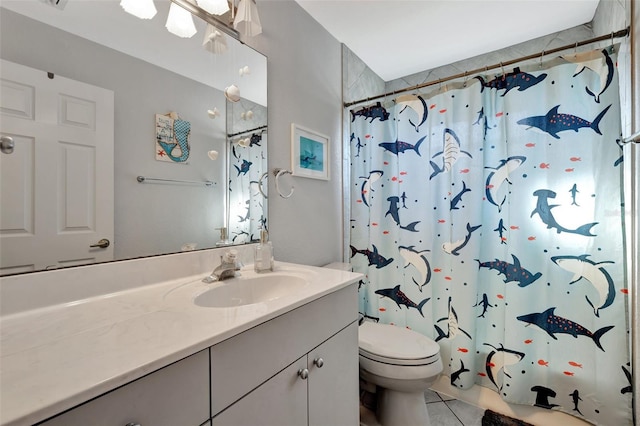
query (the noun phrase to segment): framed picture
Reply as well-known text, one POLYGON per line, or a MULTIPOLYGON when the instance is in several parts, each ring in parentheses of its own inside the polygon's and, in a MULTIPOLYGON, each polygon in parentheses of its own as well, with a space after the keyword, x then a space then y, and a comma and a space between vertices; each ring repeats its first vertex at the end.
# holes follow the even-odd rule
POLYGON ((292 123, 291 127, 292 141, 292 151, 291 155, 292 163, 292 174, 295 176, 325 180, 329 180, 329 137, 292 123))

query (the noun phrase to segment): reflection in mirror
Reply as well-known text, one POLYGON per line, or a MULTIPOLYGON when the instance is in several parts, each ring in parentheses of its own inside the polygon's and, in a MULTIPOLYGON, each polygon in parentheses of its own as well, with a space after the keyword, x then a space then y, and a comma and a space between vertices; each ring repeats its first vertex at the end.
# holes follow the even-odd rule
POLYGON ((228 215, 228 228, 230 241, 234 243, 255 241, 260 239, 260 228, 268 229, 267 220, 267 177, 263 175, 268 171, 267 158, 267 111, 265 107, 242 98, 239 102, 227 102, 227 127, 230 131, 227 136, 227 145, 229 162, 228 215))
MULTIPOLYGON (((0 155, 0 275, 213 247, 221 237, 216 228, 225 227, 228 181, 227 130, 225 88, 236 85, 244 102, 253 103, 266 114, 266 57, 225 34, 228 49, 221 55, 202 48, 207 25, 199 19, 194 19, 198 33, 190 39, 176 37, 164 28, 170 1, 155 0, 158 13, 152 20, 141 20, 124 12, 117 1, 63 1, 60 8, 39 0, 3 0, 0 6, 0 83, 0 132, 15 139, 14 153, 0 155), (218 151, 218 159, 211 160, 208 151, 218 151), (108 247, 98 242, 109 239, 108 247), (240 74, 246 66, 252 72, 240 74)), ((250 241, 236 237, 236 244, 250 241)))

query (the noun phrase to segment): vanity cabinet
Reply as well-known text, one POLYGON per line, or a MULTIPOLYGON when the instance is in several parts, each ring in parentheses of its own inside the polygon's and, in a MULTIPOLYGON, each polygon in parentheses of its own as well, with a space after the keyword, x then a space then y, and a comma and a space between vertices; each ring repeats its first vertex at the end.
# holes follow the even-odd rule
POLYGON ((129 425, 152 426, 314 426, 359 425, 358 382, 357 286, 353 284, 285 313, 188 357, 69 410, 39 424, 46 426, 124 426, 129 425))
POLYGON ((210 416, 209 403, 209 379, 207 374, 209 367, 208 350, 204 350, 132 382, 40 424, 46 426, 124 426, 128 424, 146 426, 202 425, 206 423, 210 416))
POLYGON ((358 392, 358 368, 357 305, 357 289, 354 284, 287 313, 234 337, 211 348, 212 426, 225 426, 271 425, 275 426, 300 425, 359 425, 358 392))

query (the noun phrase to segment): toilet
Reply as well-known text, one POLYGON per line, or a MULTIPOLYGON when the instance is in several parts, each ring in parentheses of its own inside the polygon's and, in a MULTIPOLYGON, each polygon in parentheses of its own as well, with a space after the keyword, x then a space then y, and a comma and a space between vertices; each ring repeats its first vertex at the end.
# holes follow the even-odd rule
POLYGON ((376 417, 381 426, 408 426, 413 425, 426 426, 430 424, 424 397, 424 393, 436 380, 444 368, 439 353, 440 347, 436 342, 414 331, 396 326, 365 321, 359 327, 359 355, 360 377, 364 382, 376 385, 377 402, 376 417))

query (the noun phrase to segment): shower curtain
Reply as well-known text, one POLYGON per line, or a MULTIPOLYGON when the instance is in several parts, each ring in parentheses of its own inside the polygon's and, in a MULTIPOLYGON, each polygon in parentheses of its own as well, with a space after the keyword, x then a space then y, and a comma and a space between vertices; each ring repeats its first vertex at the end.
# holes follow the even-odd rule
MULTIPOLYGON (((228 239, 234 243, 247 243, 259 240, 261 229, 267 229, 267 219, 265 213, 267 209, 267 200, 260 192, 258 186, 263 174, 267 171, 267 132, 255 132, 244 136, 246 142, 242 145, 236 140, 229 140, 227 154, 229 158, 228 165, 228 175, 229 179, 228 188, 228 239)), ((263 181, 263 192, 267 191, 266 179, 263 181)))
POLYGON ((466 390, 476 384, 495 390, 507 402, 563 411, 598 425, 630 425, 632 421, 623 224, 621 126, 615 51, 614 47, 582 54, 572 54, 491 76, 478 76, 454 87, 443 87, 429 95, 413 94, 351 112, 351 237, 351 261, 354 271, 366 274, 359 287, 360 310, 368 319, 415 330, 439 342, 445 371, 452 385, 466 390))

